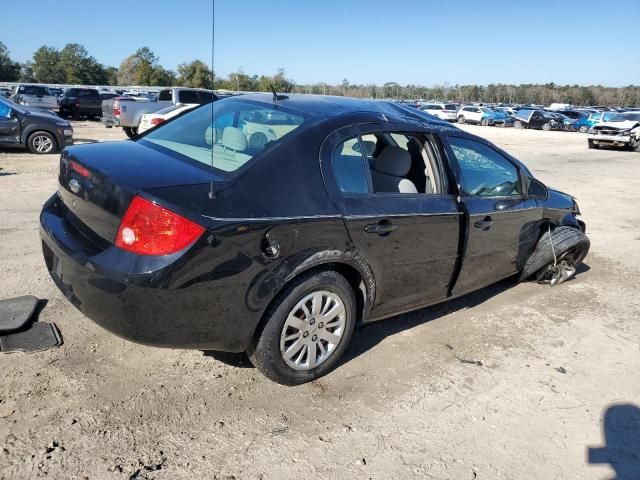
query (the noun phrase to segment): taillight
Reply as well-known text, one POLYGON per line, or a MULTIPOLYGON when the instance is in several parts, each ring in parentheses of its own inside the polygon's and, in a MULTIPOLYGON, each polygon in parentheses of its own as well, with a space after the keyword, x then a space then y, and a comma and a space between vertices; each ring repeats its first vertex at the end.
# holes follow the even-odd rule
POLYGON ((84 177, 89 177, 90 175, 90 171, 86 168, 74 161, 70 161, 69 163, 69 167, 74 171, 80 175, 84 177))
POLYGON ((158 125, 164 122, 165 121, 163 118, 155 117, 156 118, 152 118, 150 122, 152 126, 153 125, 158 125))
POLYGON ((115 116, 119 116, 121 113, 120 105, 116 103, 113 107, 113 115, 115 116))
POLYGON ((196 241, 204 233, 204 228, 171 211, 140 197, 136 196, 129 206, 121 222, 116 238, 115 245, 124 250, 143 255, 166 255, 176 253, 196 241))

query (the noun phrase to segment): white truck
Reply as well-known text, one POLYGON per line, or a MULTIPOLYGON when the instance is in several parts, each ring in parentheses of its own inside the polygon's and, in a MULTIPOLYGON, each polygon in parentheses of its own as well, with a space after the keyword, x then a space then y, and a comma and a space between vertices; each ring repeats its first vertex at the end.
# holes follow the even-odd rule
POLYGON ((116 127, 121 127, 130 139, 137 135, 140 122, 143 114, 152 113, 173 105, 194 104, 202 105, 217 100, 218 96, 210 90, 203 89, 174 87, 161 90, 158 95, 157 101, 123 96, 102 101, 102 121, 107 128, 116 127))
POLYGON ((625 147, 633 150, 640 151, 640 112, 627 112, 613 115, 609 121, 597 123, 588 132, 588 148, 593 149, 603 146, 608 146, 625 147))

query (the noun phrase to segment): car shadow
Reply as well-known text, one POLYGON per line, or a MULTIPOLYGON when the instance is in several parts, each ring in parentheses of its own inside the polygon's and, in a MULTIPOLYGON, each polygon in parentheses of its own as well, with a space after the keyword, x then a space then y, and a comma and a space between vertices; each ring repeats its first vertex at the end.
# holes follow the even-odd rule
MULTIPOLYGON (((495 296, 508 290, 520 283, 516 275, 489 286, 448 301, 376 322, 364 325, 355 330, 349 346, 338 363, 337 368, 353 360, 374 347, 388 337, 463 309, 472 308, 481 304, 495 296)), ((204 350, 203 355, 237 368, 254 368, 245 353, 235 353, 204 350)), ((591 269, 587 264, 583 263, 577 267, 576 274, 569 281, 574 280, 579 275, 591 269)))
POLYGON ((16 172, 10 172, 2 171, 5 169, 1 168, 0 169, 0 177, 5 176, 6 176, 16 175, 16 172))
POLYGON ((618 404, 608 407, 603 416, 604 447, 591 447, 587 448, 588 463, 593 465, 608 464, 614 470, 616 475, 612 480, 638 480, 640 476, 640 407, 633 404, 618 404))

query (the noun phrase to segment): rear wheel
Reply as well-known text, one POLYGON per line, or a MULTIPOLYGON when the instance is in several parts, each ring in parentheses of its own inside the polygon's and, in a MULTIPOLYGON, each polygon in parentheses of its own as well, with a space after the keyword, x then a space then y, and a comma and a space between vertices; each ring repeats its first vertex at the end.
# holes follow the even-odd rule
POLYGON ((518 129, 522 129, 523 127, 523 125, 521 121, 517 120, 514 123, 514 128, 518 129))
POLYGON ((545 232, 538 242, 536 247, 523 268, 520 279, 525 280, 534 276, 541 283, 548 283, 552 286, 563 282, 575 274, 576 269, 588 253, 590 246, 590 240, 583 232, 573 227, 563 226, 549 232, 545 232))
POLYGON ((247 353, 254 366, 270 379, 285 385, 296 385, 311 381, 329 372, 336 364, 347 347, 355 327, 356 304, 353 291, 347 280, 336 271, 324 271, 303 276, 287 287, 266 313, 264 326, 257 334, 247 353))
POLYGON ((135 137, 138 133, 138 128, 136 127, 123 127, 123 130, 127 137, 131 139, 135 137))
POLYGON ((38 154, 47 154, 54 153, 57 149, 57 143, 55 138, 52 134, 43 131, 34 132, 28 139, 27 145, 31 153, 38 154))
POLYGON ((542 130, 546 131, 550 131, 551 130, 551 126, 550 123, 547 122, 542 125, 542 130))
POLYGON ((457 118, 457 122, 460 124, 462 124, 466 123, 466 120, 464 116, 460 116, 457 118))

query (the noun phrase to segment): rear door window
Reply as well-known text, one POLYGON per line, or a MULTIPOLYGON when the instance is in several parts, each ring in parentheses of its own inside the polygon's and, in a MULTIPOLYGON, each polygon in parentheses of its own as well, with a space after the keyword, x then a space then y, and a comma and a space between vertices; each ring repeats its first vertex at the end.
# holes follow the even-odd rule
POLYGON ((428 136, 391 132, 376 132, 378 133, 349 137, 335 148, 332 157, 332 166, 337 185, 343 193, 356 194, 374 193, 379 194, 438 194, 440 190, 440 181, 433 142, 428 136))

